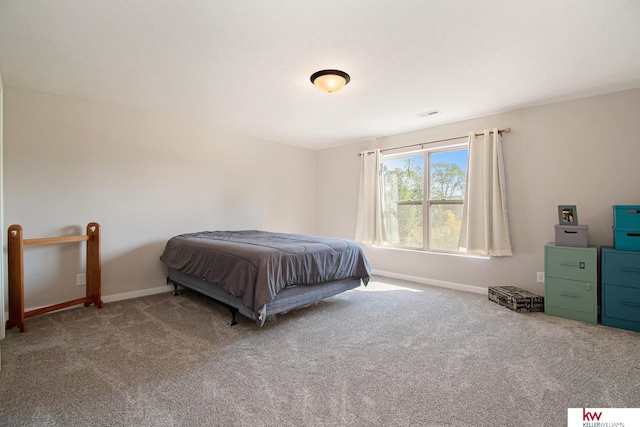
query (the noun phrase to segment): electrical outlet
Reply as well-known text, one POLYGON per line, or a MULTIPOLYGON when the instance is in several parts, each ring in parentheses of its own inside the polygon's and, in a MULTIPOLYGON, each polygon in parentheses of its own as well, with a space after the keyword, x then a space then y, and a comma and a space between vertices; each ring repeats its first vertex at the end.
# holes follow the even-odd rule
POLYGON ((76 277, 76 285, 78 286, 82 286, 86 285, 86 274, 82 273, 84 274, 77 274, 76 277))
POLYGON ((540 283, 544 283, 545 281, 544 272, 537 272, 537 282, 540 283))

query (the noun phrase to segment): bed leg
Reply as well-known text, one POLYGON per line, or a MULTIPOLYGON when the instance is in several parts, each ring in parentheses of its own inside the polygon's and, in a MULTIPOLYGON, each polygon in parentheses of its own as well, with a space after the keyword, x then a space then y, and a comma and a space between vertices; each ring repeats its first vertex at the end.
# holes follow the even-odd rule
POLYGON ((230 327, 235 325, 239 322, 236 321, 236 314, 238 311, 237 309, 233 308, 229 308, 230 311, 232 315, 232 320, 227 323, 230 327))
POLYGON ((178 290, 178 285, 174 282, 168 277, 167 278, 167 284, 169 285, 173 285, 174 287, 174 289, 173 296, 177 296, 181 294, 180 293, 178 290))

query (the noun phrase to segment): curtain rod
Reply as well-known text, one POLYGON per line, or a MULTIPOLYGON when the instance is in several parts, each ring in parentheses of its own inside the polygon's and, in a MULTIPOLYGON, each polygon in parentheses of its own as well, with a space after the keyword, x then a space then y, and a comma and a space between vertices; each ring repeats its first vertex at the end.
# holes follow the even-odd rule
MULTIPOLYGON (((431 141, 415 144, 408 145, 404 146, 385 149, 379 150, 382 152, 394 150, 411 147, 418 146, 440 142, 450 141, 458 139, 467 138, 468 134, 463 136, 450 138, 431 141)), ((509 133, 512 129, 508 127, 504 129, 498 129, 498 133, 509 133)), ((484 132, 479 132, 481 133, 476 132, 475 137, 479 136, 484 135, 484 132)), ((371 154, 376 151, 368 151, 367 154, 371 154)), ((362 153, 357 153, 359 157, 362 153)), ((490 131, 491 135, 494 131, 490 131)))

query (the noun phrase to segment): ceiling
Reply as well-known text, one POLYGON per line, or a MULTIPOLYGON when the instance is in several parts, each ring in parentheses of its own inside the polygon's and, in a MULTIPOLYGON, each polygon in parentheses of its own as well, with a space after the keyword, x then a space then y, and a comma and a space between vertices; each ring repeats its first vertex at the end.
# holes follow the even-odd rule
POLYGON ((640 87, 640 0, 325 0, 312 2, 307 0, 0 0, 0 68, 4 84, 144 110, 163 115, 200 121, 226 131, 312 149, 322 149, 536 105, 640 87), (325 68, 336 68, 350 73, 351 81, 342 91, 330 94, 320 93, 309 81, 310 74, 325 68), (423 117, 419 114, 438 109, 440 114, 423 117))

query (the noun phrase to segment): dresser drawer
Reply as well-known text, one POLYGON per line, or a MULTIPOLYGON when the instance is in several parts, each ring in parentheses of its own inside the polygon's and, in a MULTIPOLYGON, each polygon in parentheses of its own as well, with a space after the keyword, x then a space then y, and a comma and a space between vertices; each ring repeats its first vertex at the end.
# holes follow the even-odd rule
POLYGON ((545 258, 545 274, 551 277, 576 280, 589 282, 593 281, 597 271, 597 253, 595 249, 589 248, 572 248, 553 246, 548 246, 545 258))
POLYGON ((603 276, 603 285, 619 285, 636 288, 640 289, 640 253, 635 252, 613 251, 604 248, 602 252, 603 276))
POLYGON ((547 306, 563 309, 576 311, 594 314, 596 311, 597 283, 587 282, 580 282, 572 280, 553 278, 549 278, 545 285, 545 309, 547 306))
POLYGON ((616 319, 640 322, 640 289, 615 286, 607 286, 604 290, 604 297, 603 316, 616 319))

